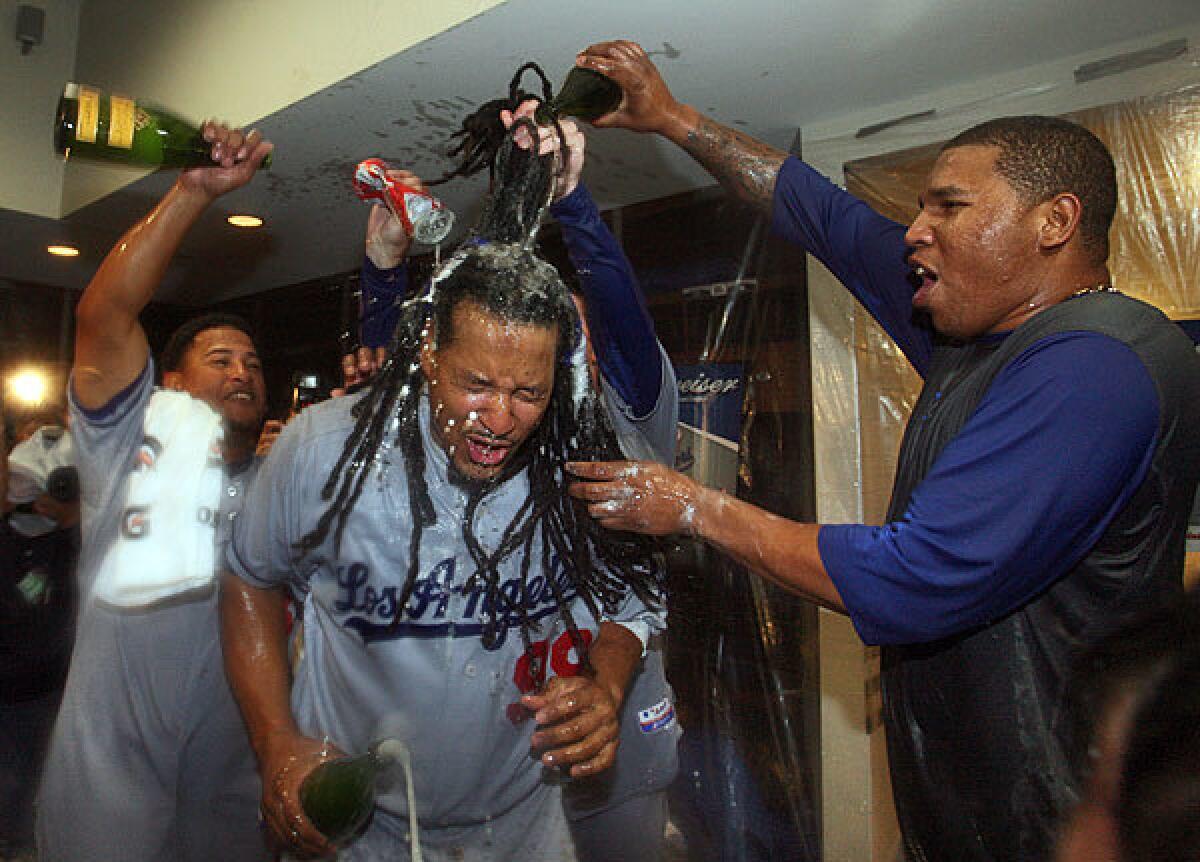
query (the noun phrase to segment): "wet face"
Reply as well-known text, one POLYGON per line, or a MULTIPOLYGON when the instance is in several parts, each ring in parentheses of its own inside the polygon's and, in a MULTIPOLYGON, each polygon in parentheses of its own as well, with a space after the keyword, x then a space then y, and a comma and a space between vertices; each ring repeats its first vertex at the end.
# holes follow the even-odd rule
POLYGON ((186 392, 206 402, 221 414, 228 429, 234 433, 257 434, 262 425, 266 410, 265 385, 261 363, 254 345, 248 335, 240 330, 228 327, 214 327, 197 333, 185 354, 179 370, 164 373, 164 385, 168 388, 186 392))
POLYGON ((553 391, 558 332, 556 328, 512 323, 501 319, 466 300, 453 311, 453 340, 436 348, 428 340, 421 356, 422 370, 428 382, 435 436, 459 471, 472 479, 485 480, 497 476, 541 422, 553 391))
POLYGON ((999 148, 988 146, 964 146, 944 151, 936 161, 921 199, 921 211, 906 234, 911 264, 921 285, 912 299, 914 307, 929 314, 937 331, 954 338, 969 339, 1013 329, 1027 318, 1038 280, 1034 272, 1041 256, 1037 235, 1044 218, 1043 205, 1030 206, 1021 201, 1007 180, 994 169, 999 148))

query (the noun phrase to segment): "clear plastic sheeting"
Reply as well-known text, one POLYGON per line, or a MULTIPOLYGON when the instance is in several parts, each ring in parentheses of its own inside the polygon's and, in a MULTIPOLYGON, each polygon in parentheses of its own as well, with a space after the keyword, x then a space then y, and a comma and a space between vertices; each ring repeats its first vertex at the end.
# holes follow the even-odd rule
POLYGON ((1157 96, 1096 108, 1069 116, 1093 131, 1108 145, 1116 160, 1120 187, 1118 211, 1111 237, 1110 265, 1116 286, 1126 293, 1151 303, 1173 318, 1200 318, 1200 85, 1157 96))
MULTIPOLYGON (((1110 267, 1115 285, 1127 294, 1151 303, 1175 319, 1200 317, 1200 86, 1184 86, 1159 94, 1064 115, 1090 129, 1108 145, 1116 162, 1119 187, 1119 206, 1110 238, 1110 267)), ((892 474, 900 439, 921 383, 891 339, 861 308, 855 318, 855 361, 859 376, 863 509, 866 522, 881 523, 890 493, 892 474)), ((940 148, 941 142, 847 163, 845 167, 846 189, 885 215, 907 225, 917 214, 917 199, 940 148)))
POLYGON ((670 792, 670 817, 684 844, 682 859, 692 862, 759 862, 820 859, 815 779, 818 773, 815 718, 808 702, 815 690, 815 656, 810 645, 814 616, 812 607, 764 586, 727 560, 701 546, 687 546, 672 555, 672 603, 669 633, 668 675, 676 691, 683 734, 680 744, 680 774, 670 792))
MULTIPOLYGON (((704 545, 683 541, 669 555, 669 611, 665 661, 683 731, 679 748, 681 770, 670 792, 670 862, 760 862, 821 859, 819 679, 815 606, 764 582, 704 545)), ((765 236, 753 217, 720 194, 623 210, 623 242, 644 286, 657 331, 675 366, 681 401, 677 466, 710 487, 717 487, 786 517, 813 520, 814 506, 810 373, 803 254, 765 236)))

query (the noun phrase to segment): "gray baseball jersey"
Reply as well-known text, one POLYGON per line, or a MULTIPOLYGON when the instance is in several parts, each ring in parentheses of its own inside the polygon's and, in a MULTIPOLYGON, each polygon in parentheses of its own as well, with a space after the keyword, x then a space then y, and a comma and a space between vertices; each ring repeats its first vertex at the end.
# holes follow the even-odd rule
MULTIPOLYGON (((620 744, 614 766, 601 775, 571 784, 564 795, 567 815, 572 821, 588 817, 611 808, 636 795, 665 790, 678 772, 677 742, 682 731, 676 719, 674 694, 665 677, 661 633, 651 636, 643 662, 628 686, 620 717, 620 744)), ((601 376, 602 392, 609 416, 623 453, 631 459, 656 461, 673 466, 678 417, 678 392, 673 368, 660 344, 662 370, 660 391, 653 410, 646 417, 637 418, 612 386, 601 376)))
MULTIPOLYGON (((124 481, 143 446, 143 419, 153 388, 153 366, 150 362, 138 380, 99 411, 83 411, 71 400, 72 426, 80 475, 83 543, 79 567, 82 608, 71 668, 47 759, 39 800, 38 825, 39 858, 48 862, 86 862, 100 860, 206 862, 210 859, 260 861, 267 851, 258 822, 260 786, 247 735, 225 677, 219 641, 215 586, 140 609, 117 609, 86 600, 104 552, 130 517, 123 496, 124 481)), ((234 474, 226 473, 219 510, 198 509, 200 521, 215 527, 214 537, 220 553, 256 470, 253 460, 234 474)))
MULTIPOLYGON (((481 641, 482 620, 492 611, 481 584, 468 582, 475 568, 461 538, 466 492, 448 480, 446 454, 430 434, 428 402, 422 401, 420 424, 426 461, 425 477, 438 520, 422 532, 417 588, 399 620, 397 602, 409 566, 410 508, 402 455, 394 449, 381 452, 346 523, 339 551, 334 552, 332 534, 322 546, 297 559, 296 543, 313 529, 328 504, 319 493, 354 423, 350 410, 358 398, 348 396, 309 408, 287 425, 268 457, 228 552, 229 567, 247 582, 258 587, 287 587, 303 597, 304 652, 292 688, 292 711, 303 733, 328 738, 345 751, 360 752, 382 735, 399 738, 411 748, 418 813, 432 845, 442 843, 439 831, 450 830, 467 854, 504 853, 511 847, 556 845, 563 826, 555 788, 529 747, 535 724, 518 699, 530 686, 531 671, 515 614, 500 615, 500 635, 494 649, 485 649, 481 641)), ((548 674, 573 675, 579 662, 539 563, 531 568, 524 610, 538 626, 533 652, 545 656, 548 674)), ((484 547, 492 550, 530 491, 527 476, 522 472, 489 493, 478 509, 475 531, 484 547)), ((403 833, 407 805, 402 787, 381 797, 371 832, 403 833)), ((612 619, 660 629, 662 621, 631 595, 612 619)), ((520 583, 520 554, 500 564, 503 592, 516 602, 520 583)), ((569 605, 586 638, 594 637, 599 625, 577 597, 569 605)), ((566 595, 573 593, 560 563, 552 556, 552 571, 566 595)), ((540 535, 533 542, 534 561, 544 553, 540 535)))

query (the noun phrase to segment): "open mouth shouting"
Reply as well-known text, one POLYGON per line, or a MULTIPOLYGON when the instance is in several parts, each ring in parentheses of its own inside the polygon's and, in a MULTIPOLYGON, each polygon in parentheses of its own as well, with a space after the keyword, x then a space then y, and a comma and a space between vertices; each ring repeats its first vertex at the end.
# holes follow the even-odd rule
POLYGON ((511 444, 496 438, 479 435, 467 435, 465 439, 468 458, 476 465, 487 467, 493 467, 502 463, 508 455, 511 449, 511 444))
POLYGON ((937 272, 928 265, 913 259, 909 260, 912 271, 911 277, 916 289, 912 299, 913 306, 919 309, 925 308, 928 303, 929 295, 939 278, 937 272))

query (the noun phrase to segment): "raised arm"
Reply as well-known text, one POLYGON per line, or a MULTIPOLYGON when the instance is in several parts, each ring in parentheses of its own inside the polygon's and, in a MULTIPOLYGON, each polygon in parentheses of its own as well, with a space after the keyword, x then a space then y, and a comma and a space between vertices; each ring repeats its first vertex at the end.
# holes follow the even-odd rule
POLYGON ((577 64, 593 69, 610 77, 622 87, 624 99, 617 110, 595 121, 596 127, 616 127, 659 134, 683 148, 727 189, 740 199, 767 214, 771 211, 776 177, 787 154, 700 114, 696 109, 675 99, 655 66, 640 45, 631 41, 619 40, 592 45, 577 57, 577 64))
POLYGON ((570 494, 588 503, 589 513, 605 527, 657 535, 688 533, 714 546, 759 575, 828 608, 846 613, 846 607, 822 560, 818 546, 819 525, 792 521, 775 515, 718 490, 706 488, 684 475, 659 464, 623 462, 578 462, 567 465, 572 474, 582 480, 571 484, 570 494))
MULTIPOLYGON (((560 124, 562 140, 552 127, 540 129, 540 152, 561 152, 565 143, 567 157, 560 164, 551 211, 562 227, 563 240, 579 279, 588 334, 600 372, 638 419, 647 416, 654 410, 660 395, 663 372, 661 354, 652 321, 631 265, 617 241, 601 217, 595 203, 580 181, 586 150, 586 138, 575 122, 565 118, 560 124)), ((532 116, 536 103, 531 101, 518 108, 517 116, 532 116)), ((502 111, 502 121, 511 125, 512 115, 502 111)))
MULTIPOLYGON (((344 355, 342 360, 344 387, 349 388, 363 384, 381 367, 399 316, 398 304, 408 293, 408 280, 404 263, 411 245, 411 239, 399 219, 384 205, 376 203, 371 209, 368 219, 364 248, 364 259, 360 274, 360 321, 359 346, 344 355)), ((403 170, 388 170, 389 178, 419 190, 425 189, 422 180, 413 173, 403 170)))
POLYGON ((618 110, 595 121, 597 127, 616 127, 659 134, 683 148, 729 191, 771 218, 772 230, 815 256, 858 298, 901 347, 918 371, 923 373, 933 348, 929 328, 914 318, 904 226, 883 217, 797 159, 700 114, 695 108, 677 101, 642 48, 629 40, 594 44, 578 56, 577 63, 610 76, 621 86, 625 96, 618 110))
POLYGON ((170 261, 189 229, 216 198, 246 184, 273 147, 256 132, 248 133, 208 121, 201 132, 212 145, 213 165, 186 170, 154 210, 130 229, 110 251, 82 295, 76 311, 76 347, 73 377, 74 396, 83 408, 98 409, 137 378, 145 366, 150 348, 137 317, 154 296, 170 261))

